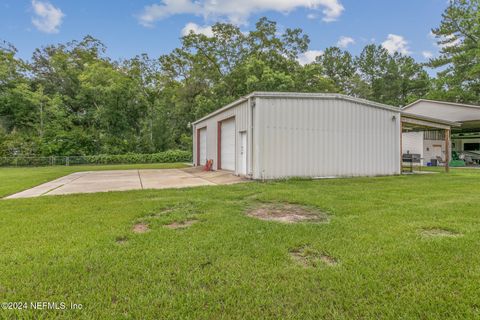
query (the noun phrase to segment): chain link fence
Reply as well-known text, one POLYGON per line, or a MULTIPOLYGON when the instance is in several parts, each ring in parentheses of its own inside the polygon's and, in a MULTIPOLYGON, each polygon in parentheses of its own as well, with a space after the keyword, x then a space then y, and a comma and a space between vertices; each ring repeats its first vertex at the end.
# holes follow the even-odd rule
POLYGON ((64 156, 37 157, 21 157, 0 157, 0 166, 11 166, 15 167, 24 166, 51 166, 60 165, 64 166, 86 164, 91 164, 85 157, 78 156, 74 157, 64 156))
POLYGON ((153 154, 135 154, 113 155, 76 156, 59 156, 37 157, 27 156, 5 157, 0 157, 0 167, 23 167, 46 166, 65 166, 76 165, 99 164, 128 164, 151 163, 163 163, 186 162, 191 162, 192 158, 192 152, 180 150, 171 150, 153 154))

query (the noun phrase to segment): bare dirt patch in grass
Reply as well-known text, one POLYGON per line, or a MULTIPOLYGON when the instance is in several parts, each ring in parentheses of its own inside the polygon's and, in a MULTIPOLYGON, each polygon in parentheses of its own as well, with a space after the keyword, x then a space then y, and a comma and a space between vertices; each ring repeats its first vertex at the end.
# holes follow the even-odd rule
POLYGON ((287 223, 312 222, 328 222, 328 216, 327 214, 308 207, 286 203, 269 203, 267 204, 263 204, 252 209, 247 212, 248 216, 257 218, 261 220, 272 221, 287 223))
POLYGON ((148 225, 144 223, 138 223, 136 224, 135 224, 132 231, 135 233, 145 233, 149 231, 150 230, 148 225))
POLYGON ((296 248, 290 251, 290 255, 295 262, 304 267, 316 267, 320 265, 325 265, 331 267, 338 265, 338 260, 328 254, 322 253, 307 246, 296 248))
POLYGON ((116 236, 115 242, 120 245, 123 245, 127 243, 128 242, 128 238, 125 236, 118 236, 117 238, 116 236))
POLYGON ((430 228, 428 229, 424 229, 421 231, 421 235, 425 237, 448 237, 453 238, 462 236, 463 234, 451 230, 439 228, 430 228))
POLYGON ((184 229, 189 227, 198 222, 198 220, 194 219, 190 219, 192 220, 178 221, 174 222, 163 226, 167 227, 165 228, 174 229, 184 229))

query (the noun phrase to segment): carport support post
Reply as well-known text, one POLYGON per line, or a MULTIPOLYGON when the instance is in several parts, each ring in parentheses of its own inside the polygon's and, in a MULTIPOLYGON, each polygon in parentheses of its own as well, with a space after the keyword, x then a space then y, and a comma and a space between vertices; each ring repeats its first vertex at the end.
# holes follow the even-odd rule
POLYGON ((400 174, 403 174, 403 123, 401 117, 400 118, 400 153, 400 174))
POLYGON ((446 129, 445 132, 445 148, 446 152, 445 161, 445 171, 448 173, 450 170, 449 164, 450 160, 450 129, 446 129))

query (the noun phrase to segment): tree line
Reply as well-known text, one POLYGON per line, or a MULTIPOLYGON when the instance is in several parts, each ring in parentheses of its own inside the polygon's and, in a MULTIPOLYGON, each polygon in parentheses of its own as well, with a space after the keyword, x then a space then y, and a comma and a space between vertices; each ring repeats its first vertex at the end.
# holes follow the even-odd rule
POLYGON ((275 22, 262 17, 251 32, 245 33, 233 24, 217 23, 212 27, 213 37, 192 33, 181 38, 181 46, 156 59, 143 54, 127 60, 115 61, 107 57, 105 44, 88 35, 81 40, 36 49, 29 61, 19 60, 15 47, 5 41, 0 47, 0 156, 29 155, 82 155, 140 153, 152 153, 172 149, 191 150, 191 122, 252 91, 332 92, 346 94, 395 106, 403 106, 420 98, 427 98, 475 104, 480 104, 480 31, 479 0, 453 0, 443 14, 440 26, 432 30, 440 49, 440 55, 423 64, 406 55, 391 53, 381 46, 369 44, 356 56, 337 47, 329 47, 311 63, 303 65, 298 62, 299 56, 308 50, 309 38, 301 29, 290 29, 280 32, 275 22), (437 77, 430 77, 427 68, 438 68, 437 77))

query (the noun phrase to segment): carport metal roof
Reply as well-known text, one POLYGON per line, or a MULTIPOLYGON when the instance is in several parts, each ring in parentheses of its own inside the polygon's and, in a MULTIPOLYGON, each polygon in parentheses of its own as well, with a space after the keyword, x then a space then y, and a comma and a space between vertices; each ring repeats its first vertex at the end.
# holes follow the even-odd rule
POLYGON ((440 119, 433 118, 405 112, 401 112, 402 130, 409 132, 420 131, 428 131, 449 130, 452 128, 460 127, 461 124, 457 122, 453 122, 440 119))
POLYGON ((411 114, 422 116, 433 117, 444 120, 459 123, 461 126, 452 126, 452 132, 456 133, 465 132, 476 132, 480 131, 480 106, 466 104, 432 100, 420 99, 402 108, 402 111, 411 114))

